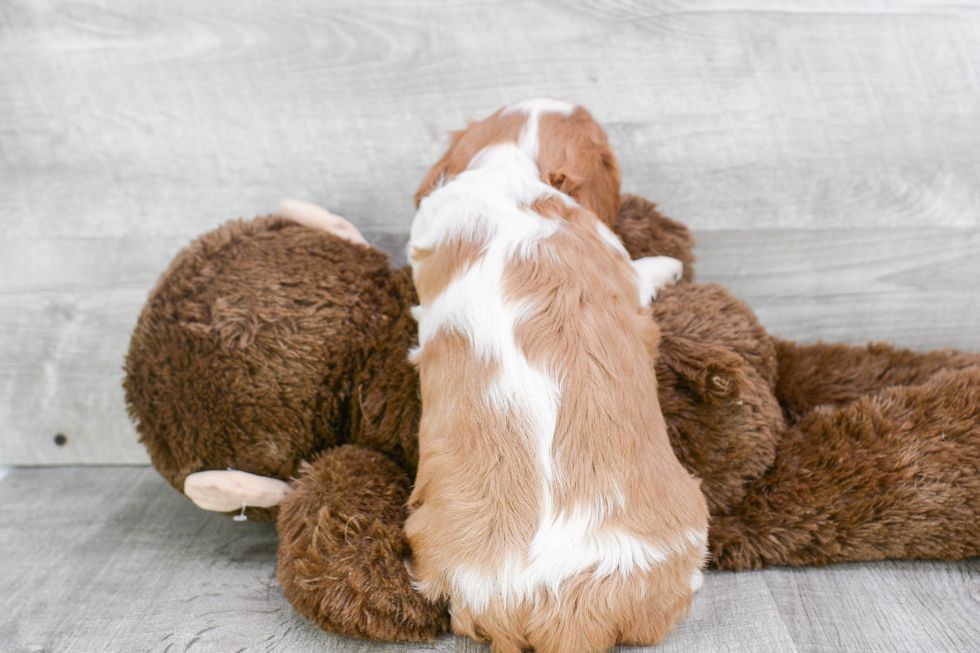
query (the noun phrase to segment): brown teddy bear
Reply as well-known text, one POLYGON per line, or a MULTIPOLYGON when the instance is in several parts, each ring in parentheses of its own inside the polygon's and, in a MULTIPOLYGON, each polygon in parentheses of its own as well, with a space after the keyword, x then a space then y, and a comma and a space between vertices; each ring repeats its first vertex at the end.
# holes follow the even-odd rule
MULTIPOLYGON (((266 520, 279 516, 279 580, 290 603, 324 629, 352 636, 390 640, 428 640, 449 626, 446 606, 427 603, 410 585, 404 562, 409 553, 401 528, 417 460, 418 391, 416 374, 405 355, 417 338, 410 308, 417 302, 409 268, 391 270, 386 254, 360 243, 343 221, 307 221, 340 234, 305 227, 279 216, 231 222, 203 236, 180 253, 153 290, 132 337, 124 382, 129 412, 158 472, 204 507, 266 520)), ((656 368, 660 401, 678 459, 700 478, 713 516, 709 538, 714 564, 724 570, 890 558, 962 558, 980 554, 980 355, 950 351, 919 354, 887 346, 799 345, 769 337, 749 308, 719 285, 693 283, 693 239, 685 227, 659 214, 651 202, 626 195, 615 228, 632 256, 669 255, 684 261, 684 282, 663 291, 653 306, 662 337, 656 368)))

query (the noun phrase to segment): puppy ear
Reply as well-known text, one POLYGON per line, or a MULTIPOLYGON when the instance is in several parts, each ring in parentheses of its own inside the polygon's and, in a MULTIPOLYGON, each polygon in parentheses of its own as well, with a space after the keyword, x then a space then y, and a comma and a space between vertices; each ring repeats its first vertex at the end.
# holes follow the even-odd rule
POLYGON ((611 228, 614 224, 621 205, 621 173, 615 157, 607 142, 597 143, 596 156, 591 159, 591 171, 595 180, 589 200, 590 206, 600 220, 611 228))
POLYGON ((580 205, 594 212, 600 221, 611 227, 615 222, 621 204, 620 191, 620 172, 614 155, 605 143, 594 143, 587 154, 570 163, 565 163, 548 172, 543 180, 555 189, 572 197, 580 205))
POLYGON ((578 201, 578 197, 575 197, 574 193, 580 185, 580 182, 576 182, 567 168, 563 167, 552 171, 547 174, 546 183, 561 192, 571 196, 578 201))

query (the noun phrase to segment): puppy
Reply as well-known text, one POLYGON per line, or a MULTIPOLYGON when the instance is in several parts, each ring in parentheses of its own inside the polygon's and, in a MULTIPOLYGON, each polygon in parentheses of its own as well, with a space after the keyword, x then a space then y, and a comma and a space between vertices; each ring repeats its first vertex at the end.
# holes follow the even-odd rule
POLYGON ((673 456, 659 404, 651 358, 660 335, 646 307, 656 287, 672 282, 681 269, 678 261, 648 260, 635 267, 608 227, 618 208, 619 173, 603 131, 582 108, 540 99, 511 106, 453 136, 452 147, 422 182, 408 249, 418 293, 419 346, 410 354, 419 371, 423 410, 420 427, 420 461, 405 531, 414 552, 409 568, 418 588, 433 600, 449 599, 453 630, 489 642, 499 653, 605 651, 617 643, 649 645, 660 641, 688 607, 704 561, 708 512, 698 484, 673 456))

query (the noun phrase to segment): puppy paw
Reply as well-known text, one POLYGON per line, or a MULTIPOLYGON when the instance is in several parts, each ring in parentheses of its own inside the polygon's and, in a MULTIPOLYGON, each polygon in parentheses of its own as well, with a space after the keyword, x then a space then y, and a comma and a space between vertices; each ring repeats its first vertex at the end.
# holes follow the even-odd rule
POLYGON ((704 579, 703 573, 700 569, 696 569, 692 575, 691 582, 691 586, 692 594, 696 594, 703 587, 704 579))
POLYGON ((639 278, 640 303, 644 306, 655 300, 660 289, 674 285, 681 280, 683 273, 683 264, 680 260, 666 256, 653 256, 637 259, 631 262, 639 278))

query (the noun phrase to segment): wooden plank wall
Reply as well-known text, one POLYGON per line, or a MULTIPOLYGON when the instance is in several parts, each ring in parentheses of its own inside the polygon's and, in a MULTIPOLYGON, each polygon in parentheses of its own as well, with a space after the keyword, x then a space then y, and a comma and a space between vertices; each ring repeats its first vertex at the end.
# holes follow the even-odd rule
POLYGON ((699 234, 700 279, 721 281, 751 303, 771 332, 801 340, 892 340, 914 348, 955 347, 980 351, 980 5, 970 3, 829 0, 449 2, 426 0, 82 1, 0 0, 0 338, 0 464, 146 462, 125 414, 120 387, 122 357, 146 292, 183 243, 228 219, 271 211, 283 195, 313 200, 349 217, 398 258, 411 219, 414 187, 445 145, 447 132, 512 101, 544 94, 584 104, 606 125, 625 171, 625 189, 652 199, 699 234), (55 433, 67 435, 67 445, 54 446, 55 433))

